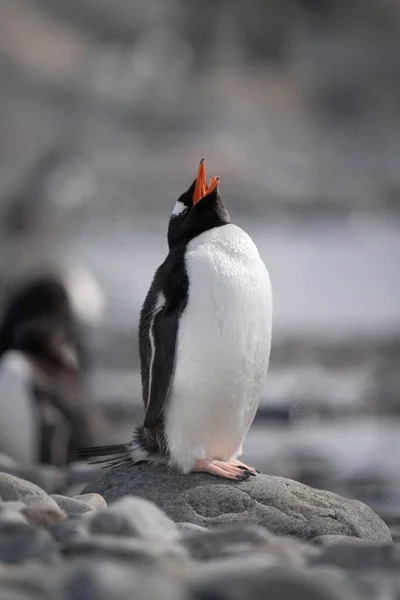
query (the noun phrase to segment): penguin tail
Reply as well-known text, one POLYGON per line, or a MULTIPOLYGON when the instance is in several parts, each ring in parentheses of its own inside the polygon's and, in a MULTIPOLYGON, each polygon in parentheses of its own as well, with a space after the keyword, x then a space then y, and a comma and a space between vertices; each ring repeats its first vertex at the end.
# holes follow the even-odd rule
POLYGON ((77 449, 76 454, 78 460, 87 460, 91 465, 101 464, 105 465, 101 468, 113 468, 124 465, 130 464, 134 464, 130 449, 130 444, 116 444, 112 445, 108 445, 77 449), (99 458, 101 460, 91 460, 99 458))
POLYGON ((156 465, 161 464, 168 464, 168 457, 153 449, 149 444, 144 427, 141 425, 134 430, 131 442, 124 444, 106 445, 79 449, 75 452, 78 459, 89 460, 89 464, 103 464, 103 468, 114 468, 122 466, 135 465, 141 463, 148 463, 156 465), (99 458, 101 460, 90 460, 99 458))

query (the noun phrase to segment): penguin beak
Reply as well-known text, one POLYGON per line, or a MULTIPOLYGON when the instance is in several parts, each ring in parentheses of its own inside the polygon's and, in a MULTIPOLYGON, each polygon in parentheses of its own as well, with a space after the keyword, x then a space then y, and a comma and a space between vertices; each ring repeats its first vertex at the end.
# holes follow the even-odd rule
POLYGON ((218 185, 219 181, 219 177, 212 176, 210 183, 207 187, 206 173, 205 172, 204 159, 201 159, 199 166, 195 187, 193 195, 193 206, 198 202, 205 196, 215 189, 218 185))

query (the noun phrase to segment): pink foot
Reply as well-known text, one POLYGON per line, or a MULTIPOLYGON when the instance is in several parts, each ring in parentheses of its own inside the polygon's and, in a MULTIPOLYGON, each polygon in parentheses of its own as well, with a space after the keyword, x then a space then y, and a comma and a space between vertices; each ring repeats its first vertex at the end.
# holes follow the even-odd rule
POLYGON ((209 459, 197 460, 194 467, 191 471, 196 472, 205 472, 224 478, 240 481, 247 480, 251 473, 243 465, 235 465, 228 461, 213 460, 209 459))
POLYGON ((249 471, 253 474, 257 473, 259 471, 252 467, 236 459, 233 459, 233 458, 229 460, 229 463, 235 466, 241 467, 248 470, 249 471))

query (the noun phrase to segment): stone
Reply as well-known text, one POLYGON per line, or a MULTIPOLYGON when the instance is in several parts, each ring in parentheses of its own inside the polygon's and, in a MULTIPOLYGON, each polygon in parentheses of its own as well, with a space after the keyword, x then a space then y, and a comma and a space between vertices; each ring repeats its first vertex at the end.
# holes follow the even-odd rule
POLYGON ((15 476, 8 473, 0 472, 0 499, 4 501, 25 501, 25 498, 34 496, 43 498, 48 497, 46 492, 41 488, 35 484, 15 476))
POLYGON ((46 531, 36 528, 28 523, 6 522, 0 522, 0 562, 11 564, 16 564, 33 559, 50 564, 60 559, 60 554, 56 543, 46 531))
POLYGON ((197 600, 246 600, 250 598, 268 598, 268 600, 364 600, 365 596, 361 596, 356 586, 347 577, 336 571, 319 571, 315 569, 298 569, 280 566, 270 566, 261 560, 249 559, 244 561, 237 559, 226 561, 224 565, 209 563, 205 563, 197 570, 192 578, 192 587, 193 597, 197 600))
POLYGON ((390 527, 390 530, 392 538, 395 543, 399 543, 400 541, 400 526, 394 526, 390 527))
POLYGON ((386 569, 400 570, 400 554, 398 546, 392 543, 386 544, 364 542, 362 543, 351 544, 347 543, 341 543, 331 544, 323 548, 318 556, 312 562, 315 564, 326 564, 335 565, 347 570, 361 570, 386 569))
POLYGON ((46 527, 54 525, 68 518, 66 513, 57 506, 51 506, 47 505, 43 506, 37 505, 32 505, 21 509, 21 513, 27 520, 30 523, 37 526, 46 527))
POLYGON ((246 556, 252 553, 268 555, 273 563, 283 563, 295 566, 305 565, 310 555, 314 556, 319 554, 318 550, 293 538, 275 536, 264 528, 256 525, 248 525, 246 526, 233 526, 229 528, 220 528, 207 531, 201 531, 188 533, 182 536, 181 541, 188 551, 193 559, 200 561, 211 560, 235 556, 246 556))
POLYGON ((181 534, 191 533, 194 532, 207 531, 209 530, 205 527, 191 523, 183 522, 179 522, 175 524, 177 525, 177 527, 181 534))
POLYGON ((64 554, 69 557, 81 557, 94 559, 105 558, 120 561, 138 566, 155 566, 164 572, 176 575, 182 575, 189 567, 190 561, 187 553, 183 547, 178 544, 164 543, 151 544, 142 539, 134 538, 127 538, 97 535, 88 537, 72 537, 63 546, 64 554))
POLYGON ((159 600, 187 600, 184 584, 177 579, 165 576, 162 572, 144 568, 136 569, 130 565, 118 564, 102 560, 95 562, 78 560, 68 565, 68 573, 60 584, 64 593, 62 597, 71 600, 111 600, 128 600, 141 600, 153 598, 159 600))
POLYGON ((54 500, 60 509, 62 509, 69 517, 73 516, 82 515, 86 513, 96 511, 95 507, 86 502, 79 500, 79 496, 72 498, 66 496, 54 494, 49 497, 54 500))
POLYGON ((155 503, 175 522, 187 522, 206 527, 217 527, 252 523, 261 525, 277 535, 290 535, 309 541, 321 535, 348 535, 376 542, 391 542, 391 536, 388 527, 372 509, 357 500, 348 499, 327 491, 318 490, 289 479, 260 474, 243 482, 236 482, 201 473, 183 475, 159 466, 152 466, 145 464, 109 470, 97 481, 90 484, 83 492, 99 492, 109 503, 128 494, 134 494, 155 503))
POLYGON ((154 504, 144 499, 131 496, 127 496, 114 503, 105 511, 100 511, 88 519, 88 526, 89 530, 92 534, 103 535, 128 536, 137 537, 148 541, 154 544, 174 542, 179 539, 179 531, 175 524, 154 504))
POLYGON ((94 508, 96 510, 104 509, 107 508, 107 504, 103 497, 99 494, 95 493, 91 493, 87 494, 80 494, 72 497, 75 499, 85 503, 89 506, 94 508))
POLYGON ((28 521, 25 517, 21 512, 22 508, 23 509, 27 507, 21 502, 15 501, 10 501, 8 502, 0 502, 0 523, 18 523, 25 523, 28 521))
POLYGON ((175 578, 170 577, 152 567, 128 565, 102 559, 92 560, 80 557, 59 563, 50 569, 38 564, 28 564, 8 573, 3 577, 0 569, 1 600, 30 600, 34 598, 38 599, 99 600, 140 600, 154 598, 162 600, 188 600, 184 583, 175 578))
POLYGON ((34 508, 43 508, 52 509, 59 512, 59 507, 55 500, 51 497, 47 495, 42 496, 32 495, 26 495, 23 500, 23 502, 26 506, 34 508))
POLYGON ((54 493, 63 488, 66 483, 66 471, 52 465, 39 465, 27 466, 15 465, 13 466, 7 466, 0 469, 1 471, 15 476, 33 483, 48 493, 54 493))
POLYGON ((23 497, 23 501, 12 501, 0 502, 0 521, 28 522, 34 525, 46 527, 58 523, 67 518, 67 515, 61 510, 53 499, 46 495, 28 494, 23 497))
POLYGON ((318 546, 327 546, 338 543, 343 544, 361 544, 365 543, 365 540, 351 536, 341 535, 322 535, 313 538, 312 543, 318 546))
POLYGON ((68 543, 74 540, 88 537, 86 521, 79 516, 75 516, 56 524, 48 527, 48 531, 56 541, 60 544, 61 548, 68 545, 68 543))

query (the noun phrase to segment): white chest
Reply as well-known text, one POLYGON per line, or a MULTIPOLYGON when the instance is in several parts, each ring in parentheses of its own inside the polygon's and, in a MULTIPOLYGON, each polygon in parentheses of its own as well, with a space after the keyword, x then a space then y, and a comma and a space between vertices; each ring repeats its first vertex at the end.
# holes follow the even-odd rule
POLYGON ((225 458, 238 453, 257 409, 261 387, 267 373, 271 342, 272 310, 272 297, 269 275, 251 238, 239 228, 232 224, 208 231, 192 240, 187 248, 186 265, 189 281, 189 299, 179 325, 175 373, 166 416, 166 430, 170 449, 177 462, 182 461, 182 455, 188 456, 194 454, 195 458, 214 457, 225 458))

